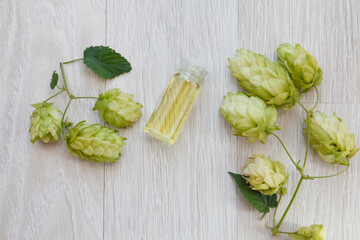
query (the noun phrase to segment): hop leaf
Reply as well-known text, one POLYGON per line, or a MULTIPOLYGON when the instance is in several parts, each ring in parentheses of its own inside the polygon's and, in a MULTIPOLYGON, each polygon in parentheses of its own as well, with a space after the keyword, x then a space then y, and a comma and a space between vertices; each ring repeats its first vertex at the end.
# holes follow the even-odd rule
POLYGON ((135 122, 138 118, 142 116, 142 114, 140 110, 143 106, 139 103, 135 102, 132 95, 121 92, 120 89, 111 89, 104 93, 99 95, 98 99, 95 104, 93 111, 98 110, 100 115, 102 119, 112 126, 122 128, 131 126, 133 122, 135 122))
POLYGON ((302 48, 300 44, 296 44, 295 47, 290 44, 286 43, 287 44, 282 44, 277 48, 278 58, 280 63, 286 68, 290 75, 296 87, 300 89, 304 92, 308 91, 314 87, 320 85, 322 81, 323 73, 316 58, 309 54, 306 50, 302 48))
POLYGON ((56 69, 54 72, 53 70, 52 78, 50 84, 50 88, 53 89, 56 87, 59 77, 60 76, 56 73, 56 69))
POLYGON ((244 168, 244 173, 246 181, 250 184, 250 188, 261 193, 265 195, 272 195, 281 191, 288 179, 288 175, 286 169, 284 165, 278 161, 274 161, 269 157, 264 156, 266 155, 255 155, 252 157, 250 157, 244 168))
POLYGON ((241 192, 245 198, 249 201, 251 205, 255 208, 261 213, 267 213, 269 212, 269 208, 273 208, 277 206, 278 204, 277 198, 276 194, 270 196, 261 194, 260 192, 252 190, 249 185, 244 178, 243 175, 237 174, 230 172, 228 172, 233 178, 237 184, 241 192))
POLYGON ((288 108, 292 107, 300 98, 300 93, 291 80, 287 72, 279 63, 273 62, 264 56, 245 49, 239 49, 237 52, 237 56, 228 59, 233 76, 237 78, 239 85, 249 92, 251 95, 261 97, 268 105, 276 105, 277 107, 288 106, 288 108))
POLYGON ((70 151, 72 155, 80 157, 85 160, 90 160, 96 162, 116 162, 119 158, 123 149, 124 142, 125 138, 118 135, 116 130, 105 127, 99 124, 88 124, 84 121, 80 122, 69 131, 65 138, 68 150, 70 151))
MULTIPOLYGON (((333 116, 328 116, 320 111, 316 111, 310 115, 310 126, 306 127, 310 128, 310 137, 311 143, 314 149, 324 161, 332 164, 349 165, 350 163, 350 159, 356 154, 359 149, 355 145, 355 138, 354 134, 351 134, 345 122, 344 122, 334 114, 333 116)), ((309 133, 308 128, 302 130, 307 134, 309 133)), ((304 123, 307 123, 306 119, 304 123)))
POLYGON ((301 227, 297 232, 290 234, 289 233, 290 239, 291 240, 326 240, 326 228, 322 225, 312 225, 308 227, 301 227))
POLYGON ((130 63, 122 56, 114 50, 108 47, 104 46, 92 46, 85 49, 84 54, 84 64, 95 72, 96 74, 105 79, 110 79, 115 77, 119 75, 130 71, 131 67, 130 63))
POLYGON ((281 128, 275 125, 277 117, 277 109, 273 106, 267 106, 263 100, 257 97, 248 97, 245 93, 239 92, 236 94, 232 93, 228 93, 224 98, 223 103, 219 110, 226 120, 233 128, 235 135, 245 137, 249 137, 249 142, 253 142, 259 139, 263 144, 266 137, 274 131, 281 128))
POLYGON ((31 142, 34 143, 39 140, 45 143, 51 142, 55 142, 59 140, 61 135, 61 117, 60 113, 61 113, 59 109, 53 106, 52 107, 53 103, 41 102, 42 103, 32 104, 35 109, 30 118, 31 122, 30 130, 31 138, 31 142))

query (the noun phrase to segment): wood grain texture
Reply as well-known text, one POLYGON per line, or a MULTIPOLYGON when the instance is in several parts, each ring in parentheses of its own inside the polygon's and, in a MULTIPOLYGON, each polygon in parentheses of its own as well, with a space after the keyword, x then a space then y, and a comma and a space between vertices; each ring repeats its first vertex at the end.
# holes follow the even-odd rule
MULTIPOLYGON (((64 142, 46 145, 38 143, 31 144, 29 133, 29 118, 33 109, 29 104, 39 102, 53 94, 49 87, 49 80, 54 69, 60 72, 59 62, 73 59, 82 55, 83 48, 92 44, 104 44, 105 36, 106 3, 94 5, 86 1, 67 2, 51 1, 1 1, 0 9, 1 51, 0 57, 1 101, 1 130, 0 194, 0 222, 1 226, 0 239, 101 239, 103 235, 103 206, 104 166, 82 161, 71 156, 66 150, 64 142), (98 29, 94 35, 93 28, 98 29)), ((70 88, 77 95, 93 95, 105 88, 105 84, 84 67, 79 64, 65 67, 70 88)), ((99 122, 99 117, 91 112, 93 102, 83 101, 71 105, 69 112, 70 120, 75 122, 84 119, 95 122, 99 122)), ((65 106, 67 99, 65 94, 53 100, 62 110, 65 106)))
MULTIPOLYGON (((228 69, 227 58, 234 55, 236 49, 241 47, 251 49, 275 60, 275 49, 281 42, 300 43, 317 57, 324 72, 324 79, 320 89, 319 109, 329 114, 336 112, 356 135, 359 144, 360 117, 359 113, 360 73, 360 0, 257 1, 233 0, 195 1, 185 0, 127 1, 123 0, 79 1, 20 1, 0 0, 0 153, 0 239, 232 239, 288 239, 288 236, 272 237, 265 225, 271 223, 270 215, 260 222, 260 216, 241 195, 227 171, 241 172, 246 159, 254 153, 264 153, 285 163, 291 176, 287 185, 290 194, 294 190, 299 177, 276 139, 269 137, 266 144, 248 143, 246 139, 233 136, 230 128, 218 111, 225 93, 240 90, 228 69), (116 87, 134 95, 135 99, 143 104, 143 116, 132 128, 120 130, 120 134, 128 139, 122 158, 116 164, 98 164, 86 162, 71 156, 66 150, 64 142, 46 145, 38 143, 30 144, 29 117, 33 110, 28 104, 41 101, 53 93, 48 86, 52 70, 59 69, 58 63, 80 57, 87 46, 107 44, 128 58, 134 68, 131 72, 113 80, 104 81, 96 76, 81 63, 66 64, 66 76, 75 95, 94 96, 103 91, 116 87), (178 68, 184 57, 191 57, 205 64, 209 72, 205 80, 198 100, 175 145, 171 147, 146 135, 143 130, 172 73, 178 68)), ((360 223, 359 156, 352 159, 352 166, 347 173, 332 179, 305 182, 282 227, 284 231, 294 231, 301 226, 319 223, 326 225, 329 239, 357 240, 360 235, 360 223)), ((280 110, 278 124, 285 129, 278 132, 296 159, 304 157, 305 141, 302 131, 304 112, 296 105, 292 110, 280 110)), ((92 112, 93 100, 80 100, 70 106, 69 117, 74 123, 83 120, 103 123, 96 113, 92 112)), ((323 163, 311 149, 308 172, 319 175, 336 172, 342 168, 323 163)), ((315 101, 315 92, 308 92, 301 99, 309 107, 315 101)), ((67 96, 58 96, 54 101, 62 110, 66 106, 67 96)), ((291 196, 285 196, 278 212, 279 218, 291 196)))

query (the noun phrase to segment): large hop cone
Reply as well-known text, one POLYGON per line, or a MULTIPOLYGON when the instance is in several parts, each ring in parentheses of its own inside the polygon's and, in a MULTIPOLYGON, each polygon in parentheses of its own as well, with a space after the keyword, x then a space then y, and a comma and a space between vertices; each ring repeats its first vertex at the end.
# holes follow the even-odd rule
POLYGON ((290 75, 296 87, 302 89, 303 93, 304 92, 308 91, 314 87, 321 84, 322 80, 323 73, 316 58, 309 54, 307 50, 303 49, 300 44, 293 45, 286 43, 281 45, 277 48, 278 58, 279 62, 286 68, 290 75))
POLYGON ((65 138, 68 150, 70 151, 72 155, 80 157, 85 160, 90 160, 96 162, 116 162, 121 155, 126 138, 122 137, 117 134, 117 130, 111 129, 103 126, 99 124, 88 124, 84 121, 80 122, 69 131, 65 138))
POLYGON ((264 56, 245 49, 238 49, 235 57, 228 59, 233 76, 237 78, 239 85, 249 92, 252 95, 260 97, 269 105, 275 105, 278 107, 286 106, 291 107, 300 99, 300 93, 291 80, 287 71, 279 63, 273 62, 264 56))
POLYGON ((224 100, 219 110, 226 120, 233 128, 235 135, 245 137, 249 137, 249 142, 253 142, 259 139, 263 144, 266 137, 274 131, 281 128, 275 125, 277 117, 277 111, 274 105, 268 106, 261 98, 255 97, 248 97, 244 92, 238 92, 237 94, 233 93, 228 93, 224 98, 224 100))
POLYGON ((31 142, 33 143, 38 140, 39 140, 45 143, 51 142, 55 142, 59 140, 61 135, 61 117, 59 108, 54 107, 52 103, 40 102, 42 103, 32 104, 32 106, 36 108, 32 114, 30 118, 31 122, 30 130, 31 138, 31 142))
MULTIPOLYGON (((359 149, 355 145, 355 138, 354 134, 351 134, 345 122, 344 122, 334 114, 333 116, 329 116, 319 111, 315 111, 317 112, 312 113, 310 119, 310 140, 312 145, 315 150, 324 161, 334 164, 348 165, 350 164, 350 160, 356 153, 359 149)), ((308 129, 303 129, 307 135, 309 133, 308 129)))
POLYGON ((112 89, 102 94, 100 94, 93 110, 98 110, 100 115, 102 119, 112 126, 122 128, 128 127, 132 125, 132 123, 136 121, 142 114, 140 110, 143 106, 139 103, 135 102, 132 95, 121 92, 120 89, 112 89))
POLYGON ((274 161, 269 157, 264 156, 266 155, 255 155, 250 158, 246 164, 244 169, 244 173, 246 181, 250 184, 250 188, 256 191, 258 191, 265 195, 272 195, 280 191, 286 191, 282 189, 288 179, 288 175, 286 169, 284 165, 278 161, 274 161))

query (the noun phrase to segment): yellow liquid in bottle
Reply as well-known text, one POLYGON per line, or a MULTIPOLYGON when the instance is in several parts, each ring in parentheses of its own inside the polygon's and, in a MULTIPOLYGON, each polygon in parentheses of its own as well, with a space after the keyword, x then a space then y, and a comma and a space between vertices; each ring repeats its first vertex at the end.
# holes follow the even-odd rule
POLYGON ((172 79, 161 100, 157 108, 153 113, 148 122, 144 131, 159 139, 167 142, 173 144, 178 136, 182 127, 186 120, 189 114, 193 104, 198 94, 200 88, 200 84, 181 78, 179 74, 175 74, 172 79))

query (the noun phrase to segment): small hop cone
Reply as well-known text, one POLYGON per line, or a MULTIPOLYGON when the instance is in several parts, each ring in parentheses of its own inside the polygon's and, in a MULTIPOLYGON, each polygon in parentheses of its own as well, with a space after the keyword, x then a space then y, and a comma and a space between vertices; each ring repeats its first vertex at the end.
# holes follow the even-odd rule
MULTIPOLYGON (((350 164, 350 160, 356 153, 360 149, 355 147, 355 138, 354 134, 351 134, 345 122, 344 122, 334 114, 333 116, 329 116, 319 111, 315 111, 317 112, 312 113, 310 119, 310 141, 314 149, 324 161, 333 164, 348 165, 350 164)), ((308 134, 308 129, 303 128, 304 132, 308 134)))
POLYGON ((292 234, 289 234, 290 238, 290 240, 326 240, 326 228, 322 225, 312 225, 308 227, 302 227, 296 232, 292 234))
POLYGON ((306 50, 302 48, 300 44, 293 45, 286 43, 287 44, 282 44, 277 48, 278 58, 279 62, 286 68, 290 75, 296 87, 300 89, 304 92, 311 90, 315 86, 320 85, 322 81, 323 73, 316 58, 309 54, 306 50))
POLYGON ((249 137, 249 142, 255 142, 258 138, 260 142, 264 143, 265 138, 274 131, 281 128, 275 125, 277 117, 277 111, 275 106, 267 106, 265 102, 261 98, 255 97, 248 97, 245 93, 239 92, 237 94, 233 93, 228 93, 224 98, 220 111, 228 123, 233 127, 234 135, 245 137, 249 137))
POLYGON ((269 157, 264 156, 266 155, 253 155, 253 157, 250 157, 244 168, 244 177, 249 184, 251 189, 259 192, 265 195, 271 195, 275 194, 279 192, 286 194, 286 189, 282 188, 286 183, 288 179, 288 175, 286 169, 284 165, 278 161, 274 161, 269 157))
POLYGON ((83 121, 80 122, 69 131, 65 138, 68 150, 70 151, 72 155, 80 157, 85 160, 90 160, 96 162, 116 162, 121 155, 126 138, 122 137, 116 133, 119 131, 105 127, 99 124, 88 124, 83 121))
POLYGON ((233 76, 237 78, 239 85, 249 92, 252 95, 260 97, 269 105, 276 105, 277 108, 285 106, 291 108, 300 98, 300 93, 291 80, 287 71, 279 63, 270 61, 269 59, 264 56, 245 49, 238 49, 235 57, 228 59, 233 76))
POLYGON ((53 142, 57 142, 60 138, 61 134, 61 117, 60 113, 61 113, 59 109, 53 106, 52 107, 53 103, 41 102, 42 103, 32 104, 35 109, 30 118, 31 122, 30 131, 31 138, 31 142, 34 143, 39 140, 45 143, 53 142))
POLYGON ((142 114, 140 110, 143 106, 139 103, 135 102, 132 95, 124 93, 119 89, 111 89, 104 93, 99 95, 98 99, 95 104, 93 111, 98 110, 101 118, 113 127, 124 128, 131 126, 133 122, 135 122, 138 118, 142 116, 142 114))

